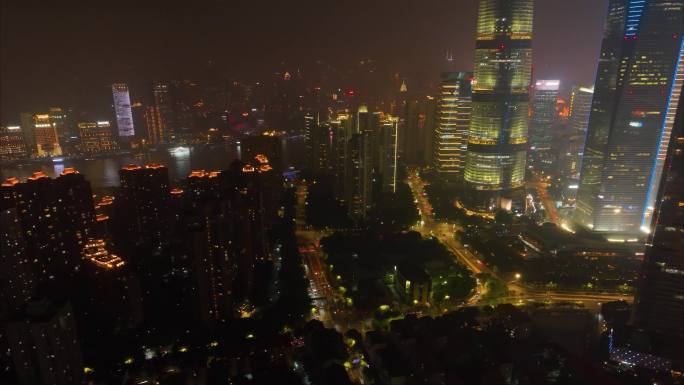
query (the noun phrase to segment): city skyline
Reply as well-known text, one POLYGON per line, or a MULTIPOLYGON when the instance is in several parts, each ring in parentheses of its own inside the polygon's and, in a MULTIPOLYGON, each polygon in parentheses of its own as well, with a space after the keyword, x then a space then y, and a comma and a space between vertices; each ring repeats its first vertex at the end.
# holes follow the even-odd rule
MULTIPOLYGON (((341 59, 345 67, 366 58, 378 61, 388 83, 397 71, 414 83, 439 85, 439 72, 447 70, 472 71, 476 1, 398 3, 387 1, 337 4, 330 9, 304 1, 294 6, 233 3, 229 6, 217 1, 200 2, 187 9, 185 4, 164 2, 164 13, 157 15, 154 1, 142 5, 124 2, 115 7, 101 4, 95 8, 80 1, 73 0, 56 4, 43 4, 33 7, 31 2, 2 2, 0 41, 3 51, 0 85, 0 124, 16 124, 19 113, 54 106, 74 106, 97 113, 107 112, 109 84, 119 82, 128 82, 133 100, 147 97, 141 91, 142 84, 161 79, 187 79, 206 80, 215 74, 220 79, 263 80, 278 67, 271 64, 285 62, 290 69, 313 67, 318 59, 334 65, 341 59), (38 46, 48 34, 51 41, 65 41, 50 61, 35 60, 25 54, 25 46, 38 46), (296 29, 283 28, 290 21, 297 21, 302 25, 296 29), (340 50, 353 50, 354 55, 337 55, 340 50), (322 31, 315 34, 306 33, 306 26, 322 31), (454 61, 448 64, 445 58, 448 50, 454 61), (159 38, 166 42, 162 47, 154 44, 159 38), (237 14, 254 16, 250 18, 235 18, 237 14), (126 9, 137 9, 135 14, 126 13, 126 9), (208 61, 215 65, 208 71, 208 61)), ((553 0, 538 3, 536 26, 541 38, 535 41, 535 76, 562 80, 567 86, 593 82, 607 0, 585 0, 569 2, 553 0)))
POLYGON ((320 385, 519 384, 684 385, 684 100, 684 0, 505 0, 297 2, 228 1, 88 3, 78 0, 49 4, 2 2, 0 165, 0 383, 10 385, 220 385, 320 385))

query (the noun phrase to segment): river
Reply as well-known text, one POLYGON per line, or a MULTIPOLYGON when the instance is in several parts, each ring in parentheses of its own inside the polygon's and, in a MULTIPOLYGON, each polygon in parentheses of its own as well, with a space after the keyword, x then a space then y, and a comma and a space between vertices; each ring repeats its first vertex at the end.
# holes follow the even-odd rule
MULTIPOLYGON (((0 181, 13 177, 17 177, 23 181, 34 172, 41 171, 52 177, 57 177, 66 167, 72 167, 82 173, 91 184, 92 189, 96 192, 105 191, 119 186, 119 170, 124 166, 130 163, 140 165, 155 163, 165 165, 169 170, 169 175, 173 186, 179 186, 181 182, 191 171, 196 169, 215 170, 226 169, 233 160, 238 159, 240 152, 240 145, 235 143, 228 143, 215 145, 191 147, 189 154, 179 155, 173 155, 164 148, 135 157, 133 154, 113 155, 109 157, 90 159, 65 159, 62 163, 41 162, 18 164, 7 164, 0 166, 0 181)), ((283 153, 286 166, 296 166, 301 165, 303 151, 303 140, 299 138, 283 140, 283 153)))

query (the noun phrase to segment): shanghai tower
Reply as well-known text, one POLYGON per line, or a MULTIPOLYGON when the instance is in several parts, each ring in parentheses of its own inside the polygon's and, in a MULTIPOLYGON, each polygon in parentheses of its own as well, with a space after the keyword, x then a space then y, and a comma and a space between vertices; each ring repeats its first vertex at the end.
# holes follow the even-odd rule
POLYGON ((532 67, 533 0, 480 0, 478 12, 474 72, 472 87, 472 108, 464 176, 466 191, 464 203, 476 211, 492 211, 497 208, 511 209, 511 203, 521 200, 524 191, 526 156, 528 137, 528 116, 529 90, 532 67))

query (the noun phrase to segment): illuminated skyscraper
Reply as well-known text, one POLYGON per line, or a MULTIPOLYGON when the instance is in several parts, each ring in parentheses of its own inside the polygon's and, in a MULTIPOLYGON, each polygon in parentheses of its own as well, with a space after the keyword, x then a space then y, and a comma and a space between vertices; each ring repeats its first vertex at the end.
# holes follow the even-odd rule
POLYGON ((24 131, 27 147, 30 147, 33 154, 39 157, 44 157, 59 156, 63 154, 57 132, 57 124, 51 119, 49 114, 45 113, 37 114, 31 114, 23 113, 21 117, 22 131, 24 131))
POLYGON ((568 134, 564 136, 560 154, 559 154, 557 170, 561 176, 572 179, 572 185, 576 191, 584 148, 593 95, 593 87, 575 86, 571 90, 569 107, 568 134))
POLYGON ((665 157, 684 80, 684 54, 683 25, 684 5, 681 0, 613 0, 609 2, 608 20, 600 57, 582 167, 575 220, 582 226, 623 239, 634 239, 642 230, 649 231, 657 189, 660 183, 665 157))
POLYGON ((560 85, 560 80, 539 80, 535 82, 534 93, 531 105, 532 109, 532 115, 530 123, 530 146, 532 151, 549 150, 551 145, 552 135, 552 129, 556 119, 556 102, 560 85))
POLYGON ((684 338, 684 300, 682 296, 684 292, 684 118, 684 103, 680 103, 677 118, 672 135, 664 173, 658 194, 653 223, 653 232, 649 238, 645 259, 635 300, 635 324, 651 334, 655 331, 655 340, 651 345, 672 352, 681 351, 680 341, 684 338))
POLYGON ((134 129, 130 98, 128 86, 124 83, 116 83, 112 85, 113 99, 119 137, 131 139, 135 134, 135 129, 134 129))
POLYGON ((352 120, 351 131, 347 137, 346 149, 347 153, 345 171, 345 197, 350 217, 358 221, 364 220, 371 203, 372 179, 374 157, 373 157, 377 135, 375 127, 377 122, 374 114, 369 113, 367 106, 361 105, 352 120))
POLYGON ((468 192, 465 200, 468 205, 479 210, 491 210, 497 207, 509 208, 510 199, 521 197, 524 186, 528 131, 528 116, 529 90, 532 62, 533 0, 480 0, 478 13, 472 103, 472 113, 469 127, 468 146, 464 178, 468 192))
POLYGON ((352 120, 347 113, 338 113, 334 119, 330 121, 330 127, 333 138, 333 174, 335 178, 335 194, 338 200, 346 200, 345 190, 345 186, 347 179, 347 161, 349 154, 348 142, 353 133, 352 120))
POLYGON ((472 106, 471 95, 471 85, 472 73, 462 72, 449 72, 443 74, 439 97, 436 128, 434 135, 434 164, 437 171, 446 177, 452 175, 462 178, 466 160, 468 131, 472 106))
POLYGON ((173 108, 168 82, 157 81, 152 84, 152 106, 148 108, 146 115, 148 130, 148 136, 153 143, 171 143, 175 141, 175 123, 173 115, 173 108))
POLYGON ((0 126, 0 160, 11 160, 23 157, 27 155, 26 147, 22 130, 20 126, 0 126))
POLYGON ((98 154, 116 150, 118 147, 116 142, 113 137, 109 121, 96 121, 94 122, 82 122, 77 125, 80 133, 81 147, 81 152, 88 154, 98 154))
POLYGON ((379 164, 379 171, 382 182, 382 192, 396 192, 397 180, 398 147, 399 121, 397 117, 385 115, 380 122, 378 143, 380 151, 379 164))
POLYGON ((594 87, 578 86, 573 86, 570 97, 569 116, 569 127, 574 131, 579 131, 586 132, 588 125, 594 91, 594 87))
POLYGON ((553 138, 553 130, 557 115, 556 108, 560 84, 560 80, 537 80, 534 87, 533 96, 531 103, 531 115, 529 131, 529 162, 535 171, 548 172, 555 162, 557 153, 550 151, 553 138))

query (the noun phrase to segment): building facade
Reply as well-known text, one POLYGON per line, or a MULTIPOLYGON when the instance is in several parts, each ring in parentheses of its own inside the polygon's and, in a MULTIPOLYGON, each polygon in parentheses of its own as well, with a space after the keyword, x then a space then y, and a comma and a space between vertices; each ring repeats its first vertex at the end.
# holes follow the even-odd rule
POLYGON ((13 160, 25 157, 27 155, 27 151, 23 134, 20 126, 0 126, 0 160, 13 160))
POLYGON ((548 161, 548 155, 553 139, 553 128, 557 118, 556 107, 560 86, 560 80, 537 80, 535 83, 531 105, 531 115, 529 131, 529 137, 530 159, 534 167, 538 169, 548 169, 548 167, 544 167, 544 163, 548 161))
POLYGON ((131 139, 135 135, 129 90, 127 84, 123 83, 112 84, 112 90, 114 106, 119 137, 127 139, 131 139))
POLYGON ((478 11, 471 121, 469 126, 468 145, 464 178, 467 192, 466 204, 477 210, 490 211, 498 207, 509 209, 511 201, 521 199, 523 195, 528 137, 528 114, 529 92, 532 64, 533 0, 480 0, 478 11))
POLYGON ((653 224, 654 230, 649 238, 635 303, 635 318, 637 326, 649 332, 656 333, 659 341, 656 346, 668 345, 677 348, 668 336, 675 336, 681 340, 684 336, 684 300, 681 295, 684 291, 684 144, 684 103, 680 103, 675 129, 670 140, 664 175, 659 190, 653 224))
POLYGON ((436 128, 434 134, 434 153, 433 158, 435 169, 442 175, 447 178, 452 175, 458 178, 462 178, 466 160, 468 140, 468 129, 472 109, 471 88, 472 73, 464 72, 450 72, 443 73, 438 98, 438 107, 436 128))
POLYGON ((53 121, 48 113, 33 114, 23 113, 21 118, 22 130, 25 136, 25 141, 27 144, 27 149, 30 148, 32 154, 38 157, 45 157, 60 156, 63 154, 59 139, 57 132, 57 123, 53 121))
POLYGON ((93 122, 82 122, 77 125, 79 130, 81 143, 81 151, 86 154, 99 154, 114 151, 118 149, 118 145, 113 136, 109 121, 95 121, 93 122))
POLYGON ((580 225, 597 232, 608 234, 617 239, 630 240, 649 232, 658 187, 660 183, 665 157, 684 80, 683 2, 668 0, 633 1, 625 0, 614 0, 609 3, 608 19, 600 56, 580 180, 575 220, 580 225))

